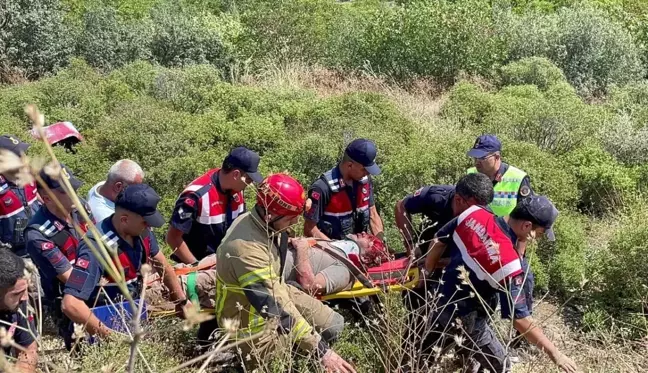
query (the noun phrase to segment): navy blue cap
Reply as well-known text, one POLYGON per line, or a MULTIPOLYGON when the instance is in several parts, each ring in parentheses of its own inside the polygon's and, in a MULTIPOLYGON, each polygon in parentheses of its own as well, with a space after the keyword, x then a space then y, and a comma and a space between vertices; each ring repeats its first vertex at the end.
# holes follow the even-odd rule
POLYGON ((368 173, 372 175, 380 175, 381 170, 375 161, 377 153, 377 148, 373 141, 361 138, 355 140, 348 145, 344 153, 352 160, 364 166, 368 173))
POLYGON ((519 201, 515 209, 515 210, 519 210, 515 213, 521 213, 519 216, 524 219, 527 219, 533 223, 544 228, 545 228, 545 236, 550 241, 555 241, 555 235, 553 229, 553 225, 555 222, 559 213, 555 206, 553 204, 547 197, 539 195, 531 195, 519 201))
POLYGON ((120 207, 137 214, 143 217, 149 226, 154 227, 161 227, 165 221, 161 214, 157 209, 157 206, 161 198, 155 191, 153 188, 146 184, 142 183, 128 186, 119 193, 115 202, 115 207, 120 207))
POLYGON ((259 183, 263 180, 263 176, 258 171, 258 167, 260 160, 259 154, 245 147, 238 147, 231 150, 231 151, 225 159, 223 164, 229 164, 231 167, 240 169, 248 175, 255 183, 259 183))
MULTIPOLYGON (((63 182, 60 178, 56 179, 46 173, 44 169, 42 169, 39 174, 40 178, 43 180, 47 187, 53 190, 65 191, 63 182)), ((75 177, 71 170, 63 164, 61 164, 62 170, 62 177, 66 177, 69 181, 72 187, 76 191, 83 183, 79 179, 75 177)))
POLYGON ((13 152, 19 156, 29 148, 30 144, 23 142, 13 135, 2 135, 0 138, 0 148, 8 150, 13 152))
POLYGON ((474 158, 482 158, 492 153, 496 152, 501 151, 501 142, 495 135, 487 134, 478 137, 472 149, 466 153, 468 156, 474 158))

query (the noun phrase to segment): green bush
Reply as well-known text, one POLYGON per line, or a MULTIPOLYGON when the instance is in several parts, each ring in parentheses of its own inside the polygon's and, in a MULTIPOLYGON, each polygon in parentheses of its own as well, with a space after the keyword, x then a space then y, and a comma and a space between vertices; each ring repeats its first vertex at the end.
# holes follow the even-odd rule
POLYGON ((634 205, 629 217, 622 220, 624 223, 614 236, 608 246, 609 251, 606 264, 601 270, 604 277, 596 295, 598 307, 626 324, 623 331, 630 337, 639 337, 644 336, 647 329, 646 318, 646 308, 648 301, 648 266, 644 258, 648 255, 648 230, 641 224, 636 223, 645 220, 648 215, 645 205, 634 205))
POLYGON ((22 76, 32 79, 35 79, 49 73, 54 72, 66 64, 67 60, 73 53, 73 44, 75 30, 62 21, 65 14, 60 0, 18 0, 8 2, 0 11, 0 23, 4 23, 0 29, 0 67, 3 71, 0 75, 0 81, 10 81, 18 80, 22 76))
POLYGON ((373 71, 400 79, 407 79, 428 76, 443 82, 451 82, 461 72, 472 74, 489 74, 491 68, 501 62, 506 54, 506 47, 496 30, 492 9, 486 2, 475 0, 466 0, 454 1, 436 0, 434 1, 418 1, 395 7, 383 6, 365 20, 366 26, 348 43, 349 47, 355 48, 356 56, 350 67, 369 66, 373 71))
POLYGON ((623 84, 642 78, 644 71, 640 57, 641 50, 634 44, 632 36, 621 24, 610 19, 604 12, 588 7, 561 8, 555 14, 541 14, 531 13, 518 17, 512 17, 505 24, 509 33, 509 59, 515 60, 525 57, 537 56, 548 58, 561 68, 570 82, 582 94, 586 96, 605 93, 612 84, 623 84))
POLYGON ((218 17, 206 12, 200 13, 195 13, 174 2, 165 2, 151 10, 151 20, 155 28, 150 46, 152 55, 155 61, 165 66, 180 66, 211 63, 219 67, 228 66, 231 62, 232 46, 227 37, 234 37, 239 27, 237 22, 226 16, 218 17))
POLYGON ((541 91, 547 91, 549 88, 566 81, 566 79, 562 71, 546 58, 538 57, 525 58, 502 67, 500 71, 501 86, 526 85, 535 85, 541 91))
POLYGON ((77 45, 77 53, 91 65, 106 70, 111 70, 122 66, 132 61, 151 58, 150 46, 153 38, 153 25, 150 20, 124 20, 120 18, 117 10, 112 7, 105 6, 89 10, 83 15, 83 31, 77 45))

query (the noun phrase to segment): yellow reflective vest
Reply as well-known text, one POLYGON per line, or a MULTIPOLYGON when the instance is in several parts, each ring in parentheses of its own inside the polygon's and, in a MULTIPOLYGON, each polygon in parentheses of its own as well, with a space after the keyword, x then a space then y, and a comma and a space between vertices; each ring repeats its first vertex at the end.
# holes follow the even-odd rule
MULTIPOLYGON (((511 213, 517 204, 518 194, 523 180, 527 175, 525 172, 515 167, 509 165, 501 180, 494 187, 494 198, 492 202, 489 206, 496 216, 505 216, 511 213)), ((467 173, 477 173, 477 168, 473 167, 468 169, 467 173)))

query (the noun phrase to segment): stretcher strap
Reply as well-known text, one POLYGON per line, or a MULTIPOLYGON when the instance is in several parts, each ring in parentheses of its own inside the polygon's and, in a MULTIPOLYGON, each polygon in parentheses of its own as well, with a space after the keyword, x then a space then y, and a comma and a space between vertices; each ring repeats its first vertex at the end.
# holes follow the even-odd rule
POLYGON ((199 297, 196 290, 196 282, 197 272, 192 272, 187 275, 187 294, 189 298, 190 301, 200 309, 200 306, 199 297))

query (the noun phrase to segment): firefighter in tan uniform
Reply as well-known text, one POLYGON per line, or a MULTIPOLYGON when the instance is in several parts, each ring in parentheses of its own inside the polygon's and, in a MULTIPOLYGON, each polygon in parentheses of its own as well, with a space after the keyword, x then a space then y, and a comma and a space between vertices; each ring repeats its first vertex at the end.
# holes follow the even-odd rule
POLYGON ((291 226, 296 223, 306 204, 306 194, 299 182, 285 174, 275 174, 267 177, 259 187, 255 208, 236 219, 224 239, 217 253, 216 269, 217 279, 216 314, 219 323, 222 327, 227 319, 238 322, 237 334, 232 338, 240 340, 265 330, 264 334, 252 341, 245 342, 239 346, 242 359, 250 371, 268 362, 281 343, 287 341, 295 344, 304 352, 314 354, 328 371, 355 372, 354 368, 331 349, 328 345, 338 337, 344 326, 343 317, 311 296, 284 282, 281 275, 284 269, 289 244, 297 245, 304 244, 298 240, 292 240, 287 236, 291 226), (272 329, 265 329, 269 322, 278 327, 272 329))

